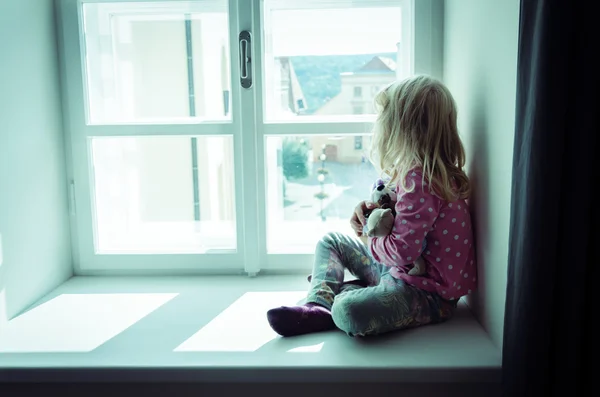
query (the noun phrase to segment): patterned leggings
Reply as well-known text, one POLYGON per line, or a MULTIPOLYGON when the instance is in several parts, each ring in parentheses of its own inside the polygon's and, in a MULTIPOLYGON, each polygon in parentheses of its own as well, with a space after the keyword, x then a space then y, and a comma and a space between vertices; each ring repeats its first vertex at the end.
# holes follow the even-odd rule
POLYGON ((321 239, 317 245, 310 290, 306 301, 319 304, 331 309, 333 320, 337 327, 351 336, 363 336, 380 334, 392 331, 445 321, 452 316, 454 304, 444 300, 436 294, 419 289, 391 276, 387 267, 375 261, 368 249, 359 239, 336 233, 330 233, 321 239), (356 285, 343 285, 345 268, 369 286, 363 287, 356 285))

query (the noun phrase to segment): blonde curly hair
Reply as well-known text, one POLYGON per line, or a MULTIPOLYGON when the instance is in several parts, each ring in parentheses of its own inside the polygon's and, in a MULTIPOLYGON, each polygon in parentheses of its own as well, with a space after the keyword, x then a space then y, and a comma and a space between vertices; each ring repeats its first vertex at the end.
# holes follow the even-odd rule
POLYGON ((428 185, 434 194, 447 201, 468 198, 470 191, 470 181, 463 169, 465 165, 465 150, 458 133, 456 104, 448 88, 442 83, 434 78, 424 75, 416 75, 391 84, 378 93, 375 98, 375 107, 377 111, 377 118, 374 129, 371 150, 371 162, 383 173, 387 174, 394 185, 398 183, 408 192, 414 191, 414 186, 406 186, 406 173, 415 168, 422 168, 423 184, 428 185))

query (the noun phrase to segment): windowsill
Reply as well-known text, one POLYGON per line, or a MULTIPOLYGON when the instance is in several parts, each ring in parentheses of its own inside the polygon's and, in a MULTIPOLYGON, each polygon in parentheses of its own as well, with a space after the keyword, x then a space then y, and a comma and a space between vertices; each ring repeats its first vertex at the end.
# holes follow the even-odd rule
POLYGON ((267 308, 284 304, 294 304, 302 298, 308 286, 305 276, 261 276, 254 278, 239 276, 208 276, 204 277, 75 277, 58 288, 32 309, 10 321, 0 338, 0 381, 149 381, 241 382, 304 381, 309 375, 312 382, 500 382, 500 353, 466 306, 461 304, 454 318, 446 323, 418 328, 367 340, 353 339, 338 331, 288 338, 276 337, 268 327, 264 313, 267 308))

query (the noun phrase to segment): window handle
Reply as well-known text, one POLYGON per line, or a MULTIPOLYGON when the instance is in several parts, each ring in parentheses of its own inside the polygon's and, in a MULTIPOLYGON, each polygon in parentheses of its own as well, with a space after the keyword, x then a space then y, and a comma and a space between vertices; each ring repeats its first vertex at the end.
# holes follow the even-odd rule
POLYGON ((240 66, 240 83, 243 88, 250 88, 252 85, 252 67, 251 63, 252 59, 251 54, 251 33, 248 31, 242 31, 239 35, 240 66))

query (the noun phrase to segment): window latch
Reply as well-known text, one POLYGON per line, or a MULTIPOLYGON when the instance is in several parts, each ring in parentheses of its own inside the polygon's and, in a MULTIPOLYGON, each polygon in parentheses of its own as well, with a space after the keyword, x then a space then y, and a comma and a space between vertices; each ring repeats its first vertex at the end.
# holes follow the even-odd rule
POLYGON ((239 35, 240 66, 240 82, 242 87, 247 89, 252 87, 252 70, 251 37, 251 33, 248 31, 242 31, 239 35))

